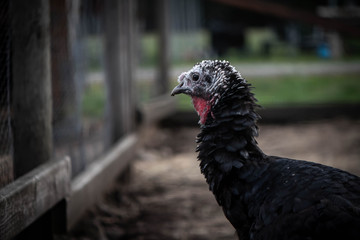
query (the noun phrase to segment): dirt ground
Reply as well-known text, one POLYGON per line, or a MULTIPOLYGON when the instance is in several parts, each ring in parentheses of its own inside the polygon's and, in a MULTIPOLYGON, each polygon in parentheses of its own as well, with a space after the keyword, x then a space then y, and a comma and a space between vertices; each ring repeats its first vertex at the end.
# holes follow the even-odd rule
MULTIPOLYGON (((143 142, 137 154, 137 159, 132 167, 130 181, 126 184, 119 180, 116 184, 114 190, 105 196, 104 200, 86 214, 77 226, 69 235, 68 239, 91 239, 110 240, 114 239, 145 240, 196 240, 215 239, 224 240, 236 239, 235 232, 222 213, 199 170, 195 150, 195 138, 200 129, 197 128, 161 128, 152 128, 143 133, 143 142)), ((332 120, 286 125, 264 125, 260 126, 259 144, 263 151, 269 155, 275 155, 318 162, 340 168, 351 172, 360 176, 360 120, 336 119, 332 120)))

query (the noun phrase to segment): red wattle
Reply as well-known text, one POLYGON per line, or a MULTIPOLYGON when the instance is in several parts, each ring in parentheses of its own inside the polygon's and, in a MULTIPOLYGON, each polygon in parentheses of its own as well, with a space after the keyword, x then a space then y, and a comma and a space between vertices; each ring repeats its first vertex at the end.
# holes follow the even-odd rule
POLYGON ((207 116, 210 111, 210 103, 207 101, 201 98, 197 97, 192 97, 192 101, 195 109, 200 117, 200 122, 201 124, 205 124, 207 117, 207 116))

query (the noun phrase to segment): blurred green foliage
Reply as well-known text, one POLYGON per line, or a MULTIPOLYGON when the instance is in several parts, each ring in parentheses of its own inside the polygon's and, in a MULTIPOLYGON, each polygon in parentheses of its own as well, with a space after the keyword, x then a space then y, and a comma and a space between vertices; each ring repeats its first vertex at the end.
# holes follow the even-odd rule
POLYGON ((82 112, 84 117, 93 118, 95 118, 104 117, 106 98, 104 86, 102 83, 94 83, 89 85, 85 88, 85 90, 83 96, 82 107, 83 105, 82 112))
POLYGON ((139 58, 141 66, 155 66, 158 60, 158 52, 159 52, 157 40, 158 40, 156 34, 154 33, 150 34, 150 33, 143 36, 142 37, 140 41, 140 54, 139 58))
POLYGON ((347 103, 360 102, 360 80, 358 75, 352 75, 312 76, 307 76, 296 75, 292 76, 272 77, 258 77, 251 80, 253 86, 255 87, 254 92, 256 95, 260 104, 266 106, 279 105, 302 104, 343 103, 347 103))
POLYGON ((87 67, 90 72, 94 72, 101 71, 103 67, 102 58, 103 60, 103 55, 104 48, 102 38, 98 36, 90 36, 85 39, 85 50, 86 50, 84 54, 86 55, 87 67))

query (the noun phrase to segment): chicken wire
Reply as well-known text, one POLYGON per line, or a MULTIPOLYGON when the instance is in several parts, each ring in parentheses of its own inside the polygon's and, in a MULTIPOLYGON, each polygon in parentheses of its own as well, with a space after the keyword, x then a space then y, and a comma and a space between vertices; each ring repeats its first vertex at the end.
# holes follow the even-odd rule
POLYGON ((0 148, 0 188, 10 182, 13 178, 13 169, 12 158, 13 160, 12 151, 13 147, 12 138, 11 124, 10 97, 11 90, 10 65, 10 31, 9 27, 10 23, 9 18, 9 1, 1 1, 0 6, 0 80, 0 148))

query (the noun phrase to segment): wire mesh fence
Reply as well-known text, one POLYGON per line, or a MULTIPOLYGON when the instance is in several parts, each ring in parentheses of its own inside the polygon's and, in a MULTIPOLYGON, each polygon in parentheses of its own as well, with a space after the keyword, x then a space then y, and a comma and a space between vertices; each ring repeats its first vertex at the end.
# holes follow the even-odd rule
MULTIPOLYGON (((49 31, 51 42, 50 48, 51 62, 52 108, 53 159, 58 159, 67 155, 71 157, 73 178, 75 177, 106 150, 110 147, 112 139, 110 135, 111 117, 109 104, 110 100, 104 65, 105 51, 105 34, 104 29, 105 9, 104 2, 99 0, 86 0, 68 1, 54 0, 49 2, 49 10, 50 24, 49 31)), ((12 107, 11 98, 13 86, 11 64, 12 47, 11 42, 12 35, 10 11, 11 7, 10 0, 0 1, 0 187, 4 186, 14 180, 13 157, 12 107)), ((113 50, 123 54, 118 48, 113 50)))
MULTIPOLYGON (((155 43, 149 44, 140 40, 150 32, 157 35, 157 25, 155 18, 140 17, 150 12, 156 16, 157 10, 150 5, 150 9, 140 7, 147 1, 124 1, 119 9, 118 15, 123 15, 115 19, 116 23, 111 19, 105 17, 110 8, 104 5, 110 1, 92 0, 78 0, 74 1, 52 0, 49 4, 50 25, 49 29, 50 39, 52 103, 53 158, 57 159, 67 155, 71 157, 73 178, 77 175, 109 148, 114 140, 112 128, 115 124, 113 116, 117 114, 119 119, 127 116, 120 116, 133 111, 128 109, 137 107, 130 103, 131 97, 117 98, 113 96, 116 91, 111 91, 114 84, 109 78, 108 58, 109 48, 105 44, 106 40, 111 39, 111 28, 105 28, 106 24, 124 25, 118 31, 119 46, 114 51, 120 56, 119 61, 126 61, 125 65, 119 66, 120 78, 126 80, 117 80, 121 94, 136 95, 138 102, 143 103, 158 94, 158 70, 160 56, 156 55, 150 65, 144 64, 145 51, 161 51, 158 36, 153 39, 155 43), (140 74, 135 74, 136 83, 130 83, 132 70, 140 70, 140 74), (140 23, 152 23, 152 27, 142 28, 140 23), (136 16, 128 13, 127 9, 136 9, 136 16), (113 112, 117 108, 130 110, 118 113, 113 112), (129 58, 133 46, 138 51, 129 58), (136 86, 136 94, 130 89, 136 86), (130 19, 137 18, 135 23, 130 19), (141 67, 132 66, 137 64, 141 67)), ((13 87, 11 64, 12 49, 11 18, 10 12, 11 8, 10 0, 5 0, 0 2, 0 187, 14 180, 13 157, 12 105, 11 98, 13 87)), ((126 121, 135 122, 130 116, 117 122, 125 126, 126 121)), ((121 130, 123 135, 129 131, 121 130)))
POLYGON ((0 4, 0 188, 13 180, 13 173, 12 168, 13 164, 12 157, 12 151, 13 145, 12 145, 11 122, 10 100, 11 98, 10 94, 11 90, 10 69, 11 66, 10 55, 11 44, 10 39, 10 31, 9 27, 10 23, 9 18, 9 1, 4 0, 0 4))

